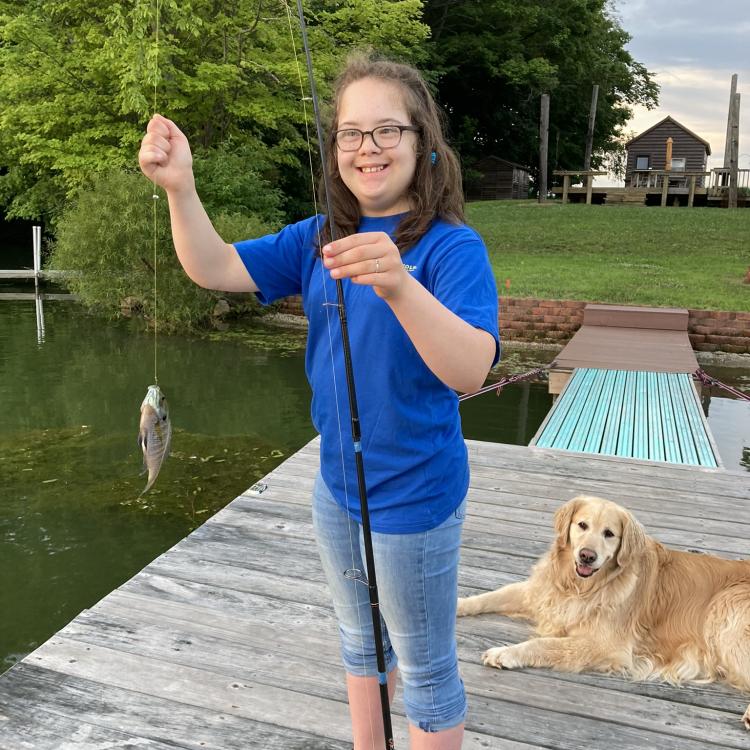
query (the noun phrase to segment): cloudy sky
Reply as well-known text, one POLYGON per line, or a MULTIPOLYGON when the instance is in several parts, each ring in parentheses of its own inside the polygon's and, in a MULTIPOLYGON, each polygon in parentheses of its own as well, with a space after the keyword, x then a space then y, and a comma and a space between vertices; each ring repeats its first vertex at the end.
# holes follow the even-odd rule
POLYGON ((708 167, 723 167, 731 75, 738 73, 738 91, 741 95, 739 146, 741 168, 750 168, 750 0, 615 0, 616 13, 622 26, 633 37, 628 47, 633 57, 647 67, 661 87, 659 107, 653 110, 637 109, 627 129, 641 132, 669 115, 709 142, 712 150, 708 167))

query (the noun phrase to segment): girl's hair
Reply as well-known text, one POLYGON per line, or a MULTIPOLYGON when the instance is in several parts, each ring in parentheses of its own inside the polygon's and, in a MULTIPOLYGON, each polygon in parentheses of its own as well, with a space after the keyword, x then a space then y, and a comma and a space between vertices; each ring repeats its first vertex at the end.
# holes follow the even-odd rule
MULTIPOLYGON (((325 167, 329 176, 330 200, 339 237, 356 233, 360 222, 360 211, 357 199, 344 183, 338 170, 335 134, 338 124, 340 101, 344 91, 351 83, 367 78, 375 78, 399 85, 411 124, 418 126, 416 153, 417 157, 415 173, 407 192, 411 210, 401 220, 393 240, 402 253, 413 246, 424 234, 436 216, 455 224, 464 220, 464 202, 458 157, 446 143, 443 133, 443 116, 436 104, 421 74, 413 67, 378 57, 370 53, 358 53, 348 58, 346 66, 335 83, 332 120, 327 142, 325 167)), ((322 234, 323 245, 331 239, 330 225, 327 219, 322 234)), ((321 194, 325 191, 321 179, 321 194)))

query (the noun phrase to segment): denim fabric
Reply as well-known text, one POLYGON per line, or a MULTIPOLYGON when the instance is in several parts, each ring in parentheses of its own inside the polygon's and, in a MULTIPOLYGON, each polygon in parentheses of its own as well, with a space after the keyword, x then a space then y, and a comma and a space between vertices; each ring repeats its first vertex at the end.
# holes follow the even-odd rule
MULTIPOLYGON (((372 533, 375 567, 383 629, 387 673, 398 665, 403 686, 403 697, 408 720, 424 731, 435 732, 461 724, 466 714, 466 699, 463 683, 459 675, 455 631, 457 592, 457 573, 461 534, 466 506, 465 502, 442 524, 428 531, 409 534, 372 533)), ((376 676, 377 672, 371 610, 367 585, 343 574, 356 568, 365 575, 366 567, 361 527, 335 501, 319 474, 313 492, 313 519, 321 560, 331 592, 339 626, 343 662, 348 673, 358 676, 376 676)))

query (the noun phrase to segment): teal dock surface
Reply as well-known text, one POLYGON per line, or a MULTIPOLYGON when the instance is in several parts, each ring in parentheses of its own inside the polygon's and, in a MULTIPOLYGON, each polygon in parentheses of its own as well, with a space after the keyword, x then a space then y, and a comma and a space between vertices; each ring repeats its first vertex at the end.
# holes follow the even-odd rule
POLYGON ((718 466, 717 454, 690 375, 683 373, 629 371, 577 367, 532 442, 539 447, 586 453, 597 453, 622 457, 714 468, 718 466))
MULTIPOLYGON (((95 603, 0 677, 0 746, 1 750, 349 750, 352 746, 336 622, 313 539, 309 497, 319 465, 319 442, 316 438, 262 479, 268 487, 261 493, 247 491, 117 589, 95 603)), ((750 473, 528 447, 468 441, 471 477, 459 572, 460 595, 477 594, 526 577, 553 539, 553 515, 560 505, 580 493, 612 498, 632 511, 655 538, 672 547, 734 558, 750 556, 750 473)), ((593 673, 570 674, 541 669, 499 670, 482 666, 480 656, 489 647, 523 641, 531 633, 528 624, 496 615, 458 619, 457 634, 460 666, 469 701, 464 750, 570 750, 574 748, 632 750, 689 750, 748 749, 750 738, 739 720, 750 698, 723 684, 673 686, 593 673)), ((400 689, 393 706, 396 749, 408 749, 407 726, 400 689)))

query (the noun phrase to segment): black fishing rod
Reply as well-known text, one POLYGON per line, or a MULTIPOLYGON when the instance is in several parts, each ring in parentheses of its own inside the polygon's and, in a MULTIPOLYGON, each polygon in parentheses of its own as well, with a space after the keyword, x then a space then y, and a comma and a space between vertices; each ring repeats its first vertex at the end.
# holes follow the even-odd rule
MULTIPOLYGON (((341 331, 351 422, 351 428, 355 459, 367 571, 367 580, 373 627, 386 750, 395 749, 390 711, 384 649, 369 513, 361 440, 361 430, 358 410, 342 280, 336 278, 337 306, 341 331)), ((326 168, 326 153, 305 19, 301 0, 296 1, 311 93, 323 179, 327 216, 332 241, 338 238, 331 204, 329 180, 326 168)))

